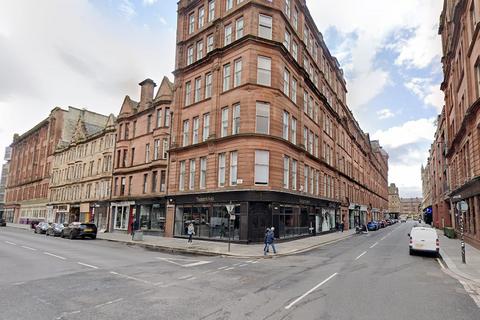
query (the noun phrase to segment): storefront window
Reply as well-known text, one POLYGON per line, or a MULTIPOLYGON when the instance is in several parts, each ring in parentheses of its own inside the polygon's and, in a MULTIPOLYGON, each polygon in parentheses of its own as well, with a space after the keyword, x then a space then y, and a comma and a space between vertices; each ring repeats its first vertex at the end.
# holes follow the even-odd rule
POLYGON ((129 206, 115 206, 113 207, 114 215, 115 218, 114 223, 115 229, 123 230, 127 230, 128 226, 128 212, 129 206))

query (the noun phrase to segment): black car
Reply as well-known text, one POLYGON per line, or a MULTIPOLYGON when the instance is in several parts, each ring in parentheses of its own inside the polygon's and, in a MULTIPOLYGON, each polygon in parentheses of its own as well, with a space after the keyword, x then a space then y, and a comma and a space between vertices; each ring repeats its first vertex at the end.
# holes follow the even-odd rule
POLYGON ((46 232, 46 235, 49 236, 49 235, 54 236, 61 236, 62 232, 64 228, 64 225, 59 223, 54 223, 50 225, 46 232))
POLYGON ((96 239, 97 232, 97 228, 95 224, 89 223, 72 222, 68 226, 64 227, 60 237, 64 238, 66 237, 70 239, 80 238, 84 239, 84 238, 88 237, 92 239, 96 239))
POLYGON ((40 222, 35 226, 34 233, 45 234, 46 234, 47 231, 49 227, 49 223, 45 222, 40 222))
POLYGON ((6 220, 2 218, 1 220, 0 218, 0 227, 6 227, 6 220))

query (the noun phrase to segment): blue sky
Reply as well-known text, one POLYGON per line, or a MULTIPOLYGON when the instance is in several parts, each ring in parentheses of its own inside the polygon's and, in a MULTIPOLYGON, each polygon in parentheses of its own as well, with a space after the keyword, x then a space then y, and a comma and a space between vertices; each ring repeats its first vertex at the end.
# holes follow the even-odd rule
MULTIPOLYGON (((14 132, 24 132, 46 116, 54 106, 72 106, 89 108, 106 114, 111 113, 117 114, 125 93, 137 100, 139 92, 138 83, 148 77, 160 82, 164 75, 172 77, 175 56, 176 0, 47 0, 39 1, 18 0, 14 1, 0 1, 0 70, 5 70, 0 77, 0 157, 4 146, 9 144, 14 132)), ((349 93, 346 101, 363 129, 374 139, 378 139, 390 155, 389 181, 398 184, 402 196, 421 196, 420 165, 425 163, 435 128, 433 123, 443 104, 443 96, 438 87, 442 79, 440 38, 437 33, 442 1, 434 0, 307 0, 307 4, 332 54, 337 56, 345 71, 349 93)))

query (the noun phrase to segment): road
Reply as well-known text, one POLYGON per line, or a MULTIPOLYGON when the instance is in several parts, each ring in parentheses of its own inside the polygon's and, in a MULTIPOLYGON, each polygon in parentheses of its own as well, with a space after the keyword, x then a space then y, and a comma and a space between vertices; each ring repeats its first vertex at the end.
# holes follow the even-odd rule
POLYGON ((412 224, 407 222, 364 235, 359 235, 300 255, 271 259, 238 259, 234 258, 170 255, 101 240, 71 240, 49 237, 11 228, 0 228, 0 319, 10 320, 33 319, 296 319, 413 319, 417 320, 466 319, 479 320, 480 310, 459 282, 445 273, 436 258, 408 255, 408 234, 412 224))

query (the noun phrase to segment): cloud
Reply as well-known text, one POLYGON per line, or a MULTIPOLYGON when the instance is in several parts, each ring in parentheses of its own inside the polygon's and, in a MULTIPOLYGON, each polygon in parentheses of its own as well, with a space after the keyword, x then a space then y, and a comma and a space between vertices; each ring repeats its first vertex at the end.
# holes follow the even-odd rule
POLYGON ((136 14, 135 6, 133 4, 130 0, 122 0, 118 7, 118 9, 124 17, 128 20, 129 20, 135 16, 136 14))
POLYGON ((420 165, 428 158, 428 153, 435 130, 435 118, 424 118, 406 122, 398 126, 392 127, 385 130, 378 130, 372 135, 372 139, 379 140, 381 144, 389 154, 389 181, 397 184, 401 189, 410 190, 408 194, 417 196, 421 195, 421 184, 420 165))
POLYGON ((137 25, 118 18, 116 3, 113 12, 103 13, 89 0, 79 0, 66 3, 62 0, 37 1, 18 0, 3 2, 0 12, 0 30, 8 30, 8 36, 0 36, 0 99, 0 127, 3 131, 0 137, 0 160, 4 147, 10 144, 14 133, 23 133, 48 116, 50 110, 57 106, 65 108, 71 106, 90 109, 103 114, 118 113, 124 96, 128 94, 134 99, 138 98, 139 90, 138 83, 148 77, 160 81, 166 75, 172 80, 171 72, 174 68, 175 50, 175 33, 165 29, 145 30, 142 22, 137 25), (161 42, 150 40, 154 38, 162 38, 161 42))
POLYGON ((351 0, 329 0, 317 1, 309 0, 308 5, 320 30, 324 32, 333 27, 339 35, 343 42, 335 48, 330 48, 334 54, 338 53, 338 57, 346 72, 349 91, 348 104, 354 110, 366 105, 383 91, 389 83, 390 72, 377 64, 378 53, 390 48, 398 55, 396 59, 398 65, 407 65, 413 67, 423 68, 440 56, 440 40, 437 34, 438 19, 442 6, 442 1, 434 0, 408 0, 396 1, 374 0, 365 1, 351 0), (399 37, 397 46, 389 46, 388 42, 395 36, 399 37))
POLYGON ((167 25, 168 24, 166 19, 162 16, 160 16, 159 19, 160 23, 164 25, 167 25))
POLYGON ((431 78, 412 78, 403 85, 418 97, 427 105, 435 108, 437 112, 441 112, 444 104, 444 94, 440 89, 439 85, 435 84, 431 78))
POLYGON ((148 6, 152 5, 158 2, 158 0, 143 0, 143 5, 148 6))
POLYGON ((377 113, 378 118, 382 120, 385 119, 391 118, 395 116, 395 115, 390 109, 386 108, 384 109, 378 110, 377 113))
POLYGON ((405 145, 425 141, 432 141, 435 131, 435 118, 430 118, 428 119, 424 118, 405 122, 399 126, 389 128, 385 130, 377 130, 372 136, 374 140, 379 140, 384 147, 390 148, 394 148, 405 145))

